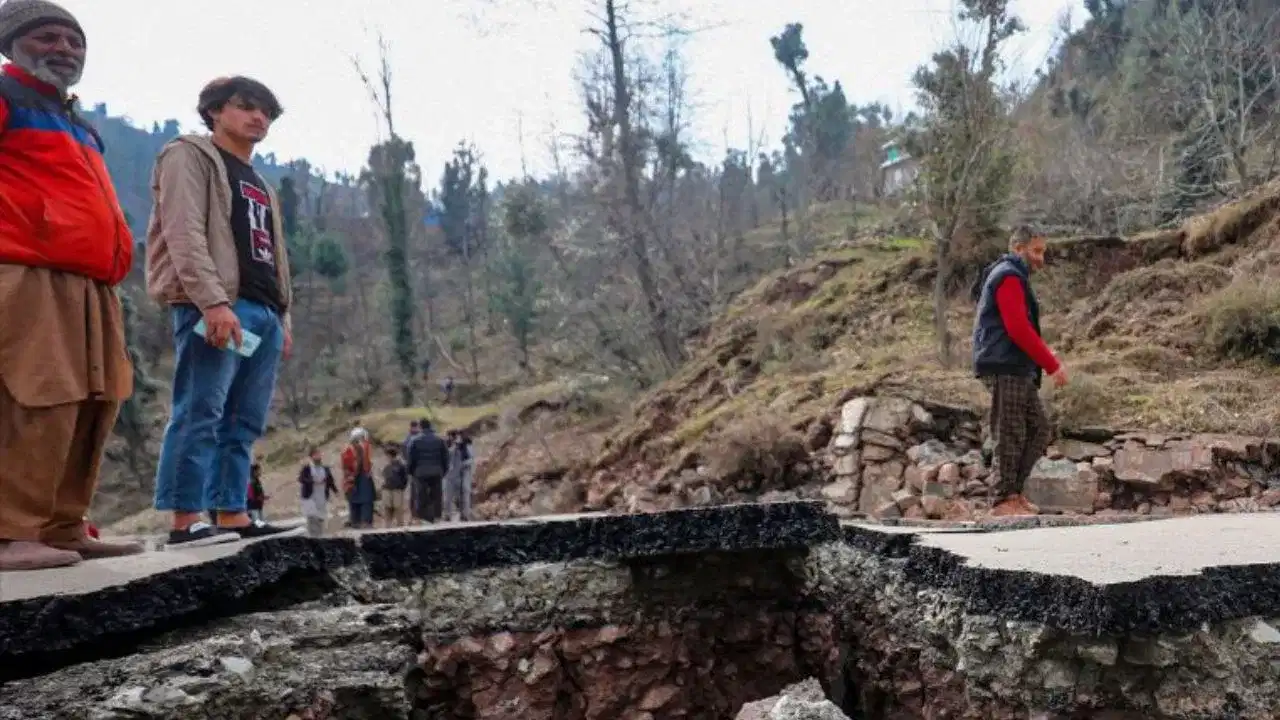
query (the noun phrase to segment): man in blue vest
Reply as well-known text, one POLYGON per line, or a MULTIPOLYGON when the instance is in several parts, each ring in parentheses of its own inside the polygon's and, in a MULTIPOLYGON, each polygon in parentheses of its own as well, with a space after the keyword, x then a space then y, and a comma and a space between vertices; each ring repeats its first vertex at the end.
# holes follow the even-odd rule
POLYGON ((1053 438, 1054 430, 1038 394, 1042 376, 1047 373, 1057 388, 1068 383, 1068 373, 1041 337, 1039 305, 1031 285, 1031 274, 1045 266, 1046 241, 1043 235, 1023 225, 1012 233, 1008 253, 987 267, 973 291, 977 306, 973 335, 973 359, 975 373, 991 391, 990 423, 995 464, 993 486, 999 499, 991 513, 996 516, 1038 514, 1038 509, 1023 496, 1023 487, 1036 463, 1044 454, 1053 438))

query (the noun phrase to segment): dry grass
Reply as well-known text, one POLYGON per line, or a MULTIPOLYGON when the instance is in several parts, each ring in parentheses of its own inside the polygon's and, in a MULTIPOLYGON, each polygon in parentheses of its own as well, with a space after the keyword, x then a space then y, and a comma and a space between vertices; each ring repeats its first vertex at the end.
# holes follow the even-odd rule
POLYGON ((1197 258, 1219 252, 1229 245, 1246 244, 1260 231, 1273 235, 1280 220, 1280 183, 1274 183, 1262 188, 1250 198, 1225 205, 1212 212, 1191 219, 1183 226, 1186 233, 1183 247, 1186 257, 1197 258))
POLYGON ((1203 344, 1220 358, 1234 360, 1262 359, 1274 365, 1280 365, 1280 289, 1271 282, 1255 278, 1237 282, 1205 298, 1197 312, 1204 325, 1203 344))
MULTIPOLYGON (((678 375, 640 400, 631 416, 624 419, 591 469, 619 468, 636 461, 678 470, 692 455, 706 459, 716 475, 737 477, 754 463, 768 477, 773 451, 754 456, 751 437, 767 446, 784 435, 783 452, 832 418, 842 398, 880 379, 879 389, 980 410, 989 399, 969 369, 972 305, 957 299, 948 312, 955 362, 949 369, 939 365, 929 293, 933 270, 927 245, 906 237, 844 244, 793 269, 770 276, 739 296, 678 375)), ((1224 208, 1177 231, 1134 238, 1067 240, 1055 244, 1056 265, 1037 278, 1044 311, 1045 333, 1074 377, 1069 387, 1044 392, 1052 414, 1063 427, 1105 426, 1170 431, 1266 433, 1280 412, 1280 372, 1255 358, 1280 363, 1280 293, 1264 282, 1239 281, 1277 239, 1275 193, 1224 208), (1195 246, 1194 260, 1176 259, 1188 243, 1195 246)))
POLYGON ((705 458, 709 475, 741 491, 756 492, 765 489, 786 488, 804 479, 795 476, 795 468, 809 457, 801 435, 772 418, 762 415, 756 415, 738 420, 715 434, 705 458))

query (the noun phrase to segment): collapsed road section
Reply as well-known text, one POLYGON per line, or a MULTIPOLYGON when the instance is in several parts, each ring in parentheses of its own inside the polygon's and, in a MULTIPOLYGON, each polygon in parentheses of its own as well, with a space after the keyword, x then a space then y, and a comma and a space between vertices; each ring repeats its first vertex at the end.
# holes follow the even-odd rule
POLYGON ((1280 531, 1271 515, 1219 515, 1125 524, 988 531, 839 523, 816 502, 712 507, 652 514, 576 516, 314 540, 291 538, 263 541, 149 572, 120 564, 91 577, 5 580, 6 601, 0 603, 0 650, 9 682, 0 687, 0 718, 433 718, 642 720, 770 717, 797 703, 757 702, 811 677, 848 718, 1259 718, 1272 718, 1280 695, 1280 531))

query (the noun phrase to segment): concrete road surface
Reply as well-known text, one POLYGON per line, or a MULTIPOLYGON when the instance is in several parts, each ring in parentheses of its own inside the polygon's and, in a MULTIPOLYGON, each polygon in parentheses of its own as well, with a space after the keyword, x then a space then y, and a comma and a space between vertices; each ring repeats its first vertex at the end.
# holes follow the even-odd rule
MULTIPOLYGON (((969 564, 991 568, 1074 576, 1099 585, 1137 580, 1156 575, 1194 575, 1207 566, 1280 563, 1280 513, 1272 514, 1209 515, 1149 522, 1058 528, 1041 528, 995 532, 974 532, 970 529, 889 527, 850 522, 876 532, 919 535, 919 544, 946 549, 968 560, 969 564)), ((52 595, 80 594, 115 586, 181 567, 202 563, 236 553, 248 543, 258 540, 183 550, 162 550, 131 557, 88 561, 70 568, 16 573, 0 573, 0 602, 52 595)), ((582 516, 569 515, 505 521, 522 524, 568 521, 582 516)), ((454 523, 406 529, 413 531, 430 532, 453 527, 454 523)), ((360 533, 345 531, 334 535, 354 535, 360 533)))
POLYGON ((1135 581, 1154 576, 1191 576, 1210 566, 1280 564, 1280 513, 1204 515, 1148 522, 1063 528, 1044 528, 975 534, 921 534, 920 545, 944 548, 968 560, 968 564, 985 568, 1026 571, 1077 577, 1098 585, 1135 581))

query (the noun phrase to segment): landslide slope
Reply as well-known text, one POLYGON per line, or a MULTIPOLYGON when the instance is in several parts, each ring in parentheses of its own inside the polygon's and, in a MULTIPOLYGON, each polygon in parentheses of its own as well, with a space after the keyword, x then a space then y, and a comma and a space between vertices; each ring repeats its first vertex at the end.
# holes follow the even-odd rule
MULTIPOLYGON (((554 476, 525 475, 522 482, 481 488, 483 512, 498 517, 528 514, 534 496, 540 512, 585 509, 646 509, 719 501, 752 500, 805 485, 823 473, 810 454, 827 446, 837 409, 849 398, 878 391, 981 410, 986 398, 968 365, 973 307, 965 292, 975 270, 965 270, 947 314, 956 360, 949 369, 940 365, 932 321, 931 292, 936 270, 927 244, 913 237, 881 237, 841 241, 801 265, 770 275, 740 295, 691 347, 692 359, 670 380, 638 399, 609 431, 583 427, 583 445, 599 446, 599 452, 554 476)), ((1280 183, 1173 228, 1131 237, 1053 238, 1048 269, 1037 280, 1047 337, 1075 377, 1068 389, 1046 395, 1052 411, 1062 426, 1270 435, 1280 411, 1280 262, 1280 183)))

